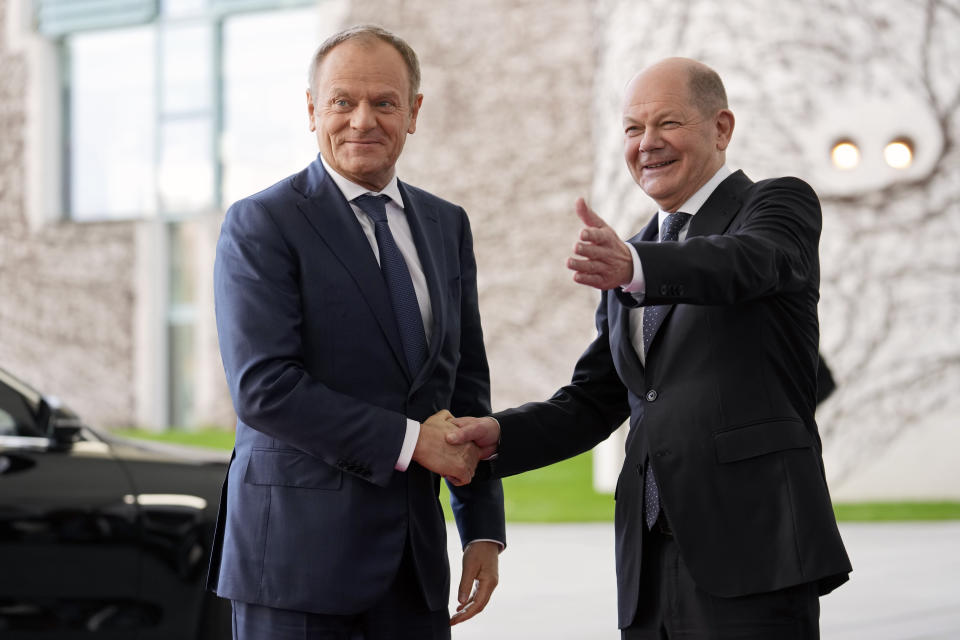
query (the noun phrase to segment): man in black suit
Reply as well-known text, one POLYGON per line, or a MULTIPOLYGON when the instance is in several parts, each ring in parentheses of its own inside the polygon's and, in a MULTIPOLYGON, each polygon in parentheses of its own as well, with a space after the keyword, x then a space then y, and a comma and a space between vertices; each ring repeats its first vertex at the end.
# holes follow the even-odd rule
POLYGON ((476 441, 485 457, 497 453, 491 472, 502 477, 549 464, 591 448, 630 416, 626 458, 617 484, 615 523, 620 626, 624 638, 810 638, 819 636, 819 597, 845 581, 851 568, 831 509, 814 412, 817 395, 820 206, 812 188, 794 177, 756 182, 726 167, 725 152, 735 126, 722 83, 716 72, 694 60, 671 58, 643 70, 627 86, 623 110, 624 156, 634 180, 661 207, 656 217, 626 244, 580 199, 576 211, 585 224, 569 264, 576 281, 602 290, 596 321, 598 336, 579 359, 571 382, 546 402, 528 404, 487 417, 454 420, 461 428, 448 442, 476 441))
POLYGON ((477 461, 476 447, 447 444, 446 408, 465 413, 489 413, 489 378, 478 308, 475 262, 469 221, 462 208, 397 180, 395 166, 407 134, 414 133, 421 102, 417 56, 401 38, 378 27, 360 26, 332 36, 317 50, 310 73, 307 103, 310 130, 316 132, 321 154, 304 170, 231 206, 222 225, 214 272, 217 325, 226 376, 238 417, 235 449, 224 490, 209 577, 210 588, 233 602, 235 639, 242 640, 413 640, 450 639, 450 626, 482 611, 497 582, 497 555, 505 543, 502 487, 499 480, 468 484, 477 461), (447 610, 450 581, 444 519, 438 499, 440 475, 451 478, 451 501, 464 549, 458 611, 451 620, 447 610))

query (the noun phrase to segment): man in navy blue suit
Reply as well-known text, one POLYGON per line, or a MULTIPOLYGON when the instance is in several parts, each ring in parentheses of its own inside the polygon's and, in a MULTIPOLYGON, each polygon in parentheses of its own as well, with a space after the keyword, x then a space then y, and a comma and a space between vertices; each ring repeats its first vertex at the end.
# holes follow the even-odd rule
POLYGON ((394 169, 407 135, 414 133, 421 102, 417 56, 402 39, 379 27, 359 26, 338 33, 319 47, 311 66, 307 99, 310 129, 316 133, 321 154, 305 170, 231 206, 223 222, 214 273, 217 326, 226 376, 238 418, 234 454, 225 484, 208 585, 233 604, 236 639, 329 638, 379 640, 450 638, 450 627, 483 610, 497 582, 498 554, 506 544, 501 481, 470 482, 479 456, 475 445, 448 445, 449 409, 459 415, 489 414, 489 378, 478 308, 475 262, 469 223, 464 209, 398 180, 394 169), (451 484, 451 501, 464 550, 458 610, 451 620, 447 609, 450 582, 445 527, 438 495, 441 475, 451 484))

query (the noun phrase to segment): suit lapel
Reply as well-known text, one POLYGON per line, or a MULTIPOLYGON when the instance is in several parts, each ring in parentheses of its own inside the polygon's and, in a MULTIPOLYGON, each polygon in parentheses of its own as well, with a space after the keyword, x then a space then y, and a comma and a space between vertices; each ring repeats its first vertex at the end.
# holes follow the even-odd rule
MULTIPOLYGON (((618 344, 618 361, 623 373, 622 379, 628 381, 642 381, 644 368, 633 345, 630 321, 630 316, 632 309, 618 302, 615 306, 617 320, 611 328, 611 338, 614 344, 618 344)), ((631 242, 642 241, 652 241, 656 237, 658 229, 658 216, 655 215, 648 223, 641 232, 630 239, 631 242)), ((633 389, 639 396, 643 390, 633 389)), ((613 318, 612 314, 607 316, 613 318)))
POLYGON ((630 314, 632 310, 619 302, 615 296, 609 296, 608 301, 608 318, 611 324, 610 331, 611 344, 616 345, 616 349, 611 351, 614 355, 614 363, 618 370, 622 381, 637 395, 641 395, 643 390, 639 387, 633 388, 642 382, 644 374, 644 368, 632 344, 632 336, 630 328, 630 314))
POLYGON ((725 179, 713 192, 691 220, 687 238, 699 236, 723 234, 728 228, 742 204, 742 194, 753 182, 741 171, 737 171, 725 179))
POLYGON ((310 224, 337 258, 351 275, 375 317, 401 366, 407 372, 407 365, 385 281, 369 243, 352 209, 336 186, 326 173, 319 159, 293 179, 293 187, 306 196, 297 205, 310 224))
MULTIPOLYGON (((742 203, 740 195, 752 183, 742 171, 737 171, 721 182, 696 213, 691 220, 686 239, 701 236, 723 234, 731 223, 742 203)), ((654 351, 654 346, 659 329, 667 320, 672 313, 676 305, 662 305, 666 308, 653 330, 654 334, 650 341, 650 351, 654 351)), ((645 356, 649 360, 650 352, 645 356)))
POLYGON ((433 325, 427 358, 419 372, 415 372, 411 393, 417 389, 429 376, 436 362, 443 340, 448 301, 447 296, 443 294, 441 272, 437 254, 432 248, 444 246, 437 210, 427 204, 402 182, 398 182, 404 205, 405 213, 427 283, 431 304, 433 325))

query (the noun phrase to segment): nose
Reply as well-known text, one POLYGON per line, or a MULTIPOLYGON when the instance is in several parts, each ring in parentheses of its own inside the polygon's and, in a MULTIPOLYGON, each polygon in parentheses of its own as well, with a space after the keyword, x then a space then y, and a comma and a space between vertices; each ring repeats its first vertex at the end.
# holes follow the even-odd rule
POLYGON ((662 147, 662 140, 657 127, 647 127, 641 137, 638 143, 638 150, 645 153, 662 147))
POLYGON ((373 109, 367 101, 360 101, 352 113, 350 123, 351 128, 362 131, 367 131, 376 127, 376 121, 373 109))

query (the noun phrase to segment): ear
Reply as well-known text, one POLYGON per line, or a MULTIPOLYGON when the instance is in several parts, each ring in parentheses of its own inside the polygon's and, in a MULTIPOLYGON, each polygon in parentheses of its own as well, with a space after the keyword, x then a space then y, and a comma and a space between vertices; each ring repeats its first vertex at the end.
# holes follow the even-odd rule
POLYGON ((411 104, 410 121, 407 131, 408 134, 415 134, 417 117, 423 100, 423 95, 418 93, 411 104))
POLYGON ((718 112, 715 121, 717 140, 717 149, 723 152, 727 147, 731 139, 735 124, 734 114, 729 109, 723 109, 718 112))
POLYGON ((314 102, 311 93, 310 89, 306 89, 306 94, 308 117, 308 122, 309 130, 312 132, 316 130, 316 125, 314 120, 315 108, 314 102))

